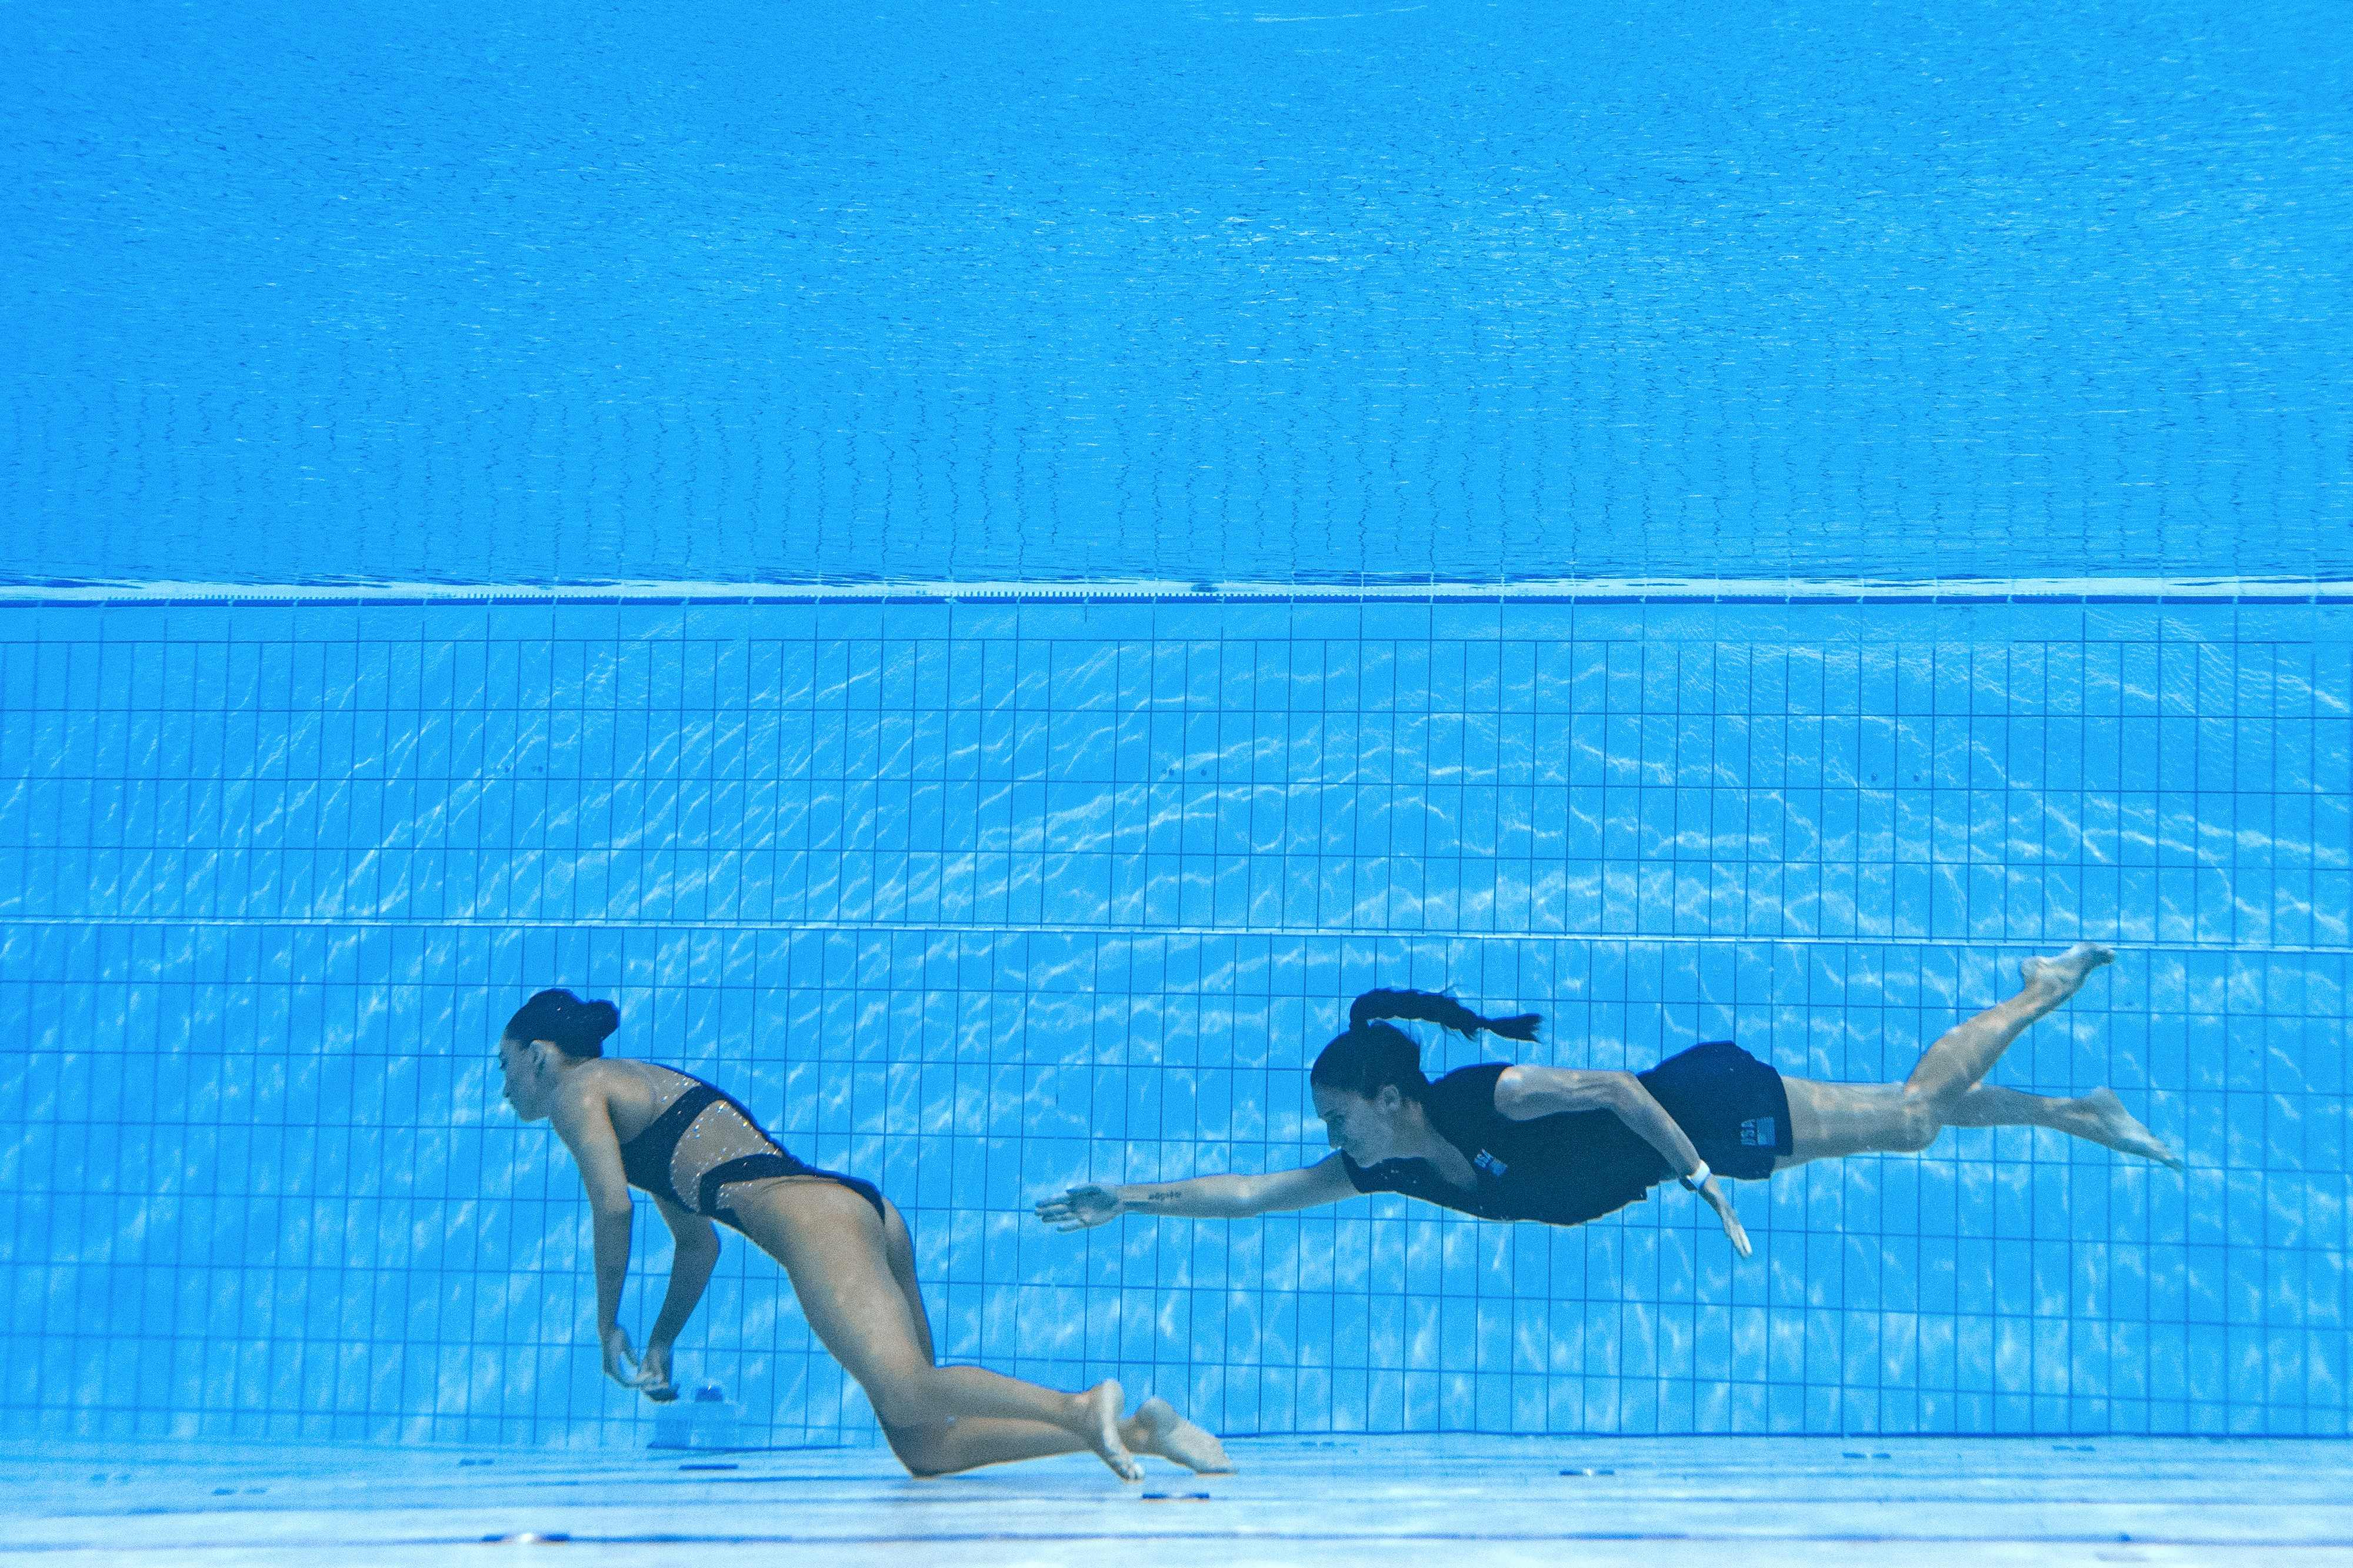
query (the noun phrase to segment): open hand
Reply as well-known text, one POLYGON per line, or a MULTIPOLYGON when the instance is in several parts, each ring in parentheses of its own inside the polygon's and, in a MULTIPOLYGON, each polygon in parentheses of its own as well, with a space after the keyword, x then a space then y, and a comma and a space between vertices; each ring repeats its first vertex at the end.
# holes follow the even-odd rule
POLYGON ((1124 1208, 1116 1193, 1094 1184, 1072 1188, 1058 1198, 1040 1200, 1035 1206, 1039 1218, 1060 1231, 1069 1232, 1103 1225, 1118 1216, 1124 1208))
POLYGON ((1701 1194, 1715 1212, 1725 1234, 1742 1258, 1752 1257, 1752 1247, 1745 1230, 1736 1213, 1732 1203, 1717 1178, 1712 1174, 1701 1188, 1701 1194))

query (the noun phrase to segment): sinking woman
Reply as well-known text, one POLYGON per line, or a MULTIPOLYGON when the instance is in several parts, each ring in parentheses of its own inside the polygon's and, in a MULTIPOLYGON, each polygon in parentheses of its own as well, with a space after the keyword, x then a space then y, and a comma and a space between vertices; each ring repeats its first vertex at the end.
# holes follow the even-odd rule
POLYGON ((1945 1033, 1900 1084, 1861 1084, 1787 1078, 1728 1041, 1697 1045, 1640 1074, 1484 1063, 1427 1079, 1415 1041, 1383 1018, 1423 1019, 1461 1032, 1533 1041, 1538 1016, 1484 1019, 1451 998, 1409 991, 1376 991, 1356 999, 1347 1030, 1324 1047, 1309 1074, 1312 1097, 1335 1153, 1310 1168, 1261 1175, 1214 1175, 1157 1184, 1080 1186, 1036 1205, 1041 1219, 1065 1232, 1103 1224, 1124 1213, 1233 1218, 1338 1202, 1362 1193, 1396 1192, 1485 1218, 1577 1225, 1626 1206, 1671 1176, 1701 1195, 1742 1258, 1752 1249, 1722 1179, 1756 1179, 1818 1159, 1926 1150, 1947 1126, 2045 1126, 2178 1169, 2180 1162, 2105 1088, 2073 1100, 2036 1096, 1981 1083, 2005 1048, 2032 1022, 2063 1005, 2113 952, 2082 942, 2055 958, 2026 961, 2021 993, 1945 1033))
POLYGON ((783 1266, 813 1331, 866 1392, 895 1455, 918 1477, 954 1473, 989 1464, 1091 1449, 1124 1480, 1142 1479, 1137 1455, 1157 1455, 1200 1472, 1230 1469, 1219 1442, 1155 1397, 1124 1418, 1121 1384, 1107 1380, 1082 1393, 1064 1394, 976 1367, 938 1365, 917 1281, 910 1232, 897 1208, 866 1180, 807 1166, 768 1136, 739 1100, 673 1068, 604 1056, 603 1042, 619 1024, 614 1005, 549 989, 536 994, 510 1019, 498 1047, 507 1100, 525 1121, 550 1120, 576 1163, 593 1208, 598 1331, 607 1373, 657 1401, 672 1400, 671 1347, 700 1300, 721 1248, 714 1220, 743 1234, 783 1266), (617 1316, 631 1247, 633 1186, 650 1194, 677 1243, 668 1290, 640 1360, 617 1316))

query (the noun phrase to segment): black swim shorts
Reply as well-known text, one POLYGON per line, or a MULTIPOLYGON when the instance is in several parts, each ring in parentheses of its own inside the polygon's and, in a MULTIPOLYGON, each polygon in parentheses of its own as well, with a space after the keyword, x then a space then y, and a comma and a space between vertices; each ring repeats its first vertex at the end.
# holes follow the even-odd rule
POLYGON ((1688 1137, 1714 1173, 1732 1179, 1761 1179, 1770 1173, 1776 1156, 1788 1156, 1792 1150, 1787 1091, 1779 1073, 1731 1041, 1697 1044, 1637 1076, 1688 1137))

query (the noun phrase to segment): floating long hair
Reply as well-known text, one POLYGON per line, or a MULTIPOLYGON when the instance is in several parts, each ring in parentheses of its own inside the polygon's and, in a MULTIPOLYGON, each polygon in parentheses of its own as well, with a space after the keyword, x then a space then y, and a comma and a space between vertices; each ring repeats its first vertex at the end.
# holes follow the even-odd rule
POLYGON ((1372 1098, 1385 1086, 1394 1086, 1408 1099, 1421 1100, 1430 1084, 1419 1065, 1419 1047, 1411 1037, 1383 1019, 1406 1018, 1433 1023, 1470 1037, 1484 1030, 1513 1040, 1533 1041, 1542 1016, 1533 1014, 1487 1019, 1451 996, 1409 990, 1379 989, 1359 995, 1351 1006, 1349 1027, 1324 1047, 1311 1069, 1310 1083, 1372 1098))
POLYGON ((604 1041, 619 1025, 618 1010, 610 1001, 584 1001, 567 989, 540 990, 512 1016, 503 1032, 508 1037, 526 1042, 546 1039, 567 1056, 577 1058, 602 1057, 604 1041))

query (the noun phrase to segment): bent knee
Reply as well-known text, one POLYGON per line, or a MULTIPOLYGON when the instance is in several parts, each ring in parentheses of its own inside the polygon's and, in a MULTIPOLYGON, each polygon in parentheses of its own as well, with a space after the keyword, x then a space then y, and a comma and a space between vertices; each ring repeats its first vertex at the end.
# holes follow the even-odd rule
MULTIPOLYGON (((888 1434, 902 1431, 910 1434, 910 1441, 919 1440, 917 1435, 929 1431, 935 1438, 948 1422, 936 1412, 936 1400, 927 1374, 935 1369, 913 1366, 860 1380, 877 1419, 888 1434)), ((898 1447, 896 1436, 892 1438, 894 1452, 898 1447)))
POLYGON ((945 1473, 952 1468, 945 1455, 946 1423, 916 1426, 885 1422, 882 1428, 888 1444, 909 1473, 916 1478, 928 1478, 945 1473))
POLYGON ((1907 1096, 1899 1105, 1887 1129, 1887 1147, 1891 1152, 1917 1152, 1925 1151, 1934 1143, 1942 1131, 1941 1120, 1926 1101, 1907 1096))

